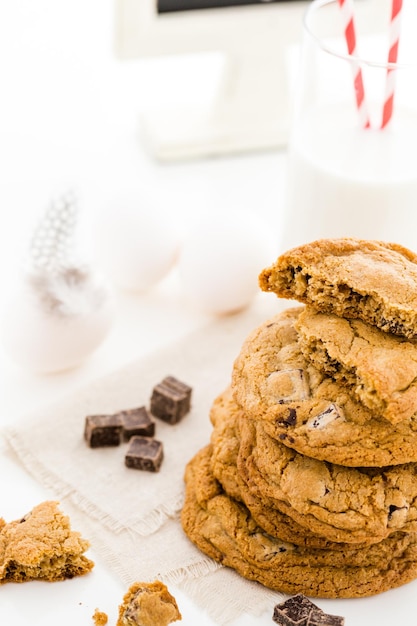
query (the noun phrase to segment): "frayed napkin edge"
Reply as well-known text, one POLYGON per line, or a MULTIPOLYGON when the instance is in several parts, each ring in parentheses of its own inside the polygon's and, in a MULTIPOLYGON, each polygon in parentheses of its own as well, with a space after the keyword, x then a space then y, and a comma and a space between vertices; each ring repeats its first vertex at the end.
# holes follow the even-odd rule
POLYGON ((118 534, 126 530, 132 531, 143 537, 150 535, 158 531, 168 519, 175 517, 182 508, 184 496, 183 490, 171 498, 166 500, 144 517, 136 520, 129 520, 129 524, 122 524, 110 514, 103 510, 86 497, 79 493, 76 487, 66 482, 59 476, 50 470, 34 455, 30 451, 16 430, 9 426, 2 429, 1 434, 5 443, 5 450, 11 450, 26 470, 31 475, 45 487, 56 495, 60 500, 67 499, 82 512, 100 523, 113 533, 118 534))

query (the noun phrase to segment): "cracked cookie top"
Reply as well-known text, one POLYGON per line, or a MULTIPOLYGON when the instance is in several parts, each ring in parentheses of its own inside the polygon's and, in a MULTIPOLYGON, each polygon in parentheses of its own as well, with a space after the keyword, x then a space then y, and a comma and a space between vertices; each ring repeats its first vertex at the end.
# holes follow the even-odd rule
MULTIPOLYGON (((256 465, 255 454, 263 455, 268 449, 252 450, 255 443, 255 437, 251 437, 245 427, 254 428, 254 422, 247 417, 233 399, 230 387, 214 400, 210 413, 213 426, 213 430, 211 438, 212 450, 210 461, 211 471, 228 496, 244 503, 257 523, 270 535, 301 546, 317 548, 336 549, 346 548, 354 542, 354 548, 369 545, 387 534, 385 526, 385 516, 381 511, 380 518, 383 522, 377 532, 365 532, 362 527, 359 532, 367 539, 361 543, 360 538, 346 529, 340 533, 336 527, 332 527, 330 534, 337 538, 336 542, 326 538, 323 534, 313 533, 310 514, 300 511, 300 507, 292 507, 293 492, 287 499, 284 494, 285 488, 279 493, 267 495, 267 490, 256 487, 257 469, 248 476, 251 463, 256 465), (340 542, 343 535, 348 538, 348 542, 340 542), (237 467, 241 445, 242 449, 239 460, 240 472, 237 467), (242 437, 239 426, 242 421, 242 437), (299 518, 302 524, 297 522, 294 518, 299 518), (278 509, 277 498, 281 504, 278 509)), ((271 457, 271 466, 266 469, 266 474, 270 476, 271 490, 279 478, 275 465, 275 453, 271 457)), ((288 448, 286 452, 291 459, 300 456, 288 448)), ((263 433, 270 447, 276 444, 263 433)), ((326 533, 327 527, 321 522, 319 530, 326 533)), ((386 509, 386 517, 390 514, 389 504, 386 509)), ((257 422, 256 429, 261 428, 261 423, 257 422)), ((278 450, 283 451, 283 447, 277 444, 278 450)), ((391 523, 396 523, 393 516, 391 523)), ((259 441, 262 446, 262 435, 259 441)))
POLYGON ((226 566, 232 567, 242 576, 284 593, 292 594, 301 592, 311 597, 360 597, 369 596, 403 584, 417 576, 417 550, 415 533, 395 533, 378 543, 356 549, 351 547, 332 550, 302 547, 270 535, 255 521, 246 507, 226 494, 211 473, 210 464, 211 446, 206 446, 187 465, 185 477, 186 485, 185 501, 181 516, 182 528, 194 544, 207 555, 226 566))
POLYGON ((396 244, 347 238, 341 239, 323 239, 293 249, 281 255, 273 265, 263 270, 258 278, 261 290, 273 292, 279 297, 295 300, 312 306, 321 312, 330 313, 350 319, 360 319, 385 331, 409 338, 417 338, 417 255, 405 248, 396 244))
POLYGON ((415 503, 417 494, 417 463, 385 468, 360 468, 346 467, 309 458, 281 444, 267 435, 261 423, 240 416, 240 446, 237 464, 239 472, 249 490, 291 517, 298 523, 315 533, 335 542, 357 543, 362 542, 376 543, 397 530, 417 532, 417 508, 415 503))
POLYGON ((417 410, 417 343, 395 335, 384 332, 359 320, 344 319, 333 315, 321 313, 308 306, 300 315, 295 325, 302 354, 318 369, 336 380, 349 385, 359 401, 371 410, 393 423, 410 418, 417 410))
POLYGON ((234 397, 248 416, 265 422, 264 427, 270 436, 307 456, 347 466, 387 466, 417 461, 417 413, 396 423, 389 422, 379 412, 371 410, 356 398, 350 383, 334 379, 320 371, 302 353, 295 325, 305 307, 298 307, 286 310, 266 321, 252 332, 244 342, 233 367, 232 386, 234 397))

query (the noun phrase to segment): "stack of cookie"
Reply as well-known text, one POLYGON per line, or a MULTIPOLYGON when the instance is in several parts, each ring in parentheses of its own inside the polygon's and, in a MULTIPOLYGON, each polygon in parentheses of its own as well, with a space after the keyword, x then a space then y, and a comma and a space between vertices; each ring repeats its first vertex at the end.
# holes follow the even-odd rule
POLYGON ((260 274, 261 289, 303 304, 288 308, 253 331, 243 345, 233 367, 232 385, 214 401, 210 415, 213 426, 211 442, 190 461, 186 470, 186 497, 182 515, 183 528, 189 537, 203 552, 248 578, 285 593, 324 597, 360 597, 376 594, 417 578, 417 255, 397 245, 351 239, 321 240, 289 251, 260 274))

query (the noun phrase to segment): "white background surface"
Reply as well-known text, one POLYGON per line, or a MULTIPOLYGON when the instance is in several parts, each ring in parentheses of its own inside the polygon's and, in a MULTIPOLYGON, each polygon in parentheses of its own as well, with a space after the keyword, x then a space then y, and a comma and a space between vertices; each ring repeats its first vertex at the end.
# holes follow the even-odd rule
MULTIPOLYGON (((272 227, 279 236, 284 191, 285 153, 273 153, 159 166, 146 155, 136 136, 138 110, 160 103, 206 100, 217 81, 218 59, 213 55, 196 58, 140 61, 121 64, 112 58, 112 0, 18 0, 0 3, 0 303, 3 308, 15 283, 28 235, 52 187, 65 181, 76 182, 86 208, 97 205, 106 189, 139 184, 162 208, 175 213, 181 223, 210 207, 254 209, 271 220, 272 227)), ((83 366, 70 372, 42 377, 17 368, 0 347, 0 425, 16 422, 20 417, 80 388, 84 384, 205 324, 208 318, 184 303, 174 271, 163 283, 144 295, 117 292, 117 314, 114 329, 98 351, 83 366)), ((97 564, 90 576, 52 585, 37 583, 22 585, 7 584, 0 588, 0 623, 5 626, 90 624, 96 606, 109 614, 109 624, 115 624, 117 609, 125 590, 91 553, 97 564)), ((319 603, 328 611, 346 616, 346 626, 387 626, 393 622, 413 624, 410 608, 416 605, 414 585, 363 601, 319 603)), ((18 518, 40 501, 51 496, 5 456, 0 455, 0 515, 7 520, 18 518)), ((212 622, 179 591, 177 597, 185 625, 211 626, 212 622)), ((238 620, 240 624, 271 624, 272 607, 266 616, 238 620)))

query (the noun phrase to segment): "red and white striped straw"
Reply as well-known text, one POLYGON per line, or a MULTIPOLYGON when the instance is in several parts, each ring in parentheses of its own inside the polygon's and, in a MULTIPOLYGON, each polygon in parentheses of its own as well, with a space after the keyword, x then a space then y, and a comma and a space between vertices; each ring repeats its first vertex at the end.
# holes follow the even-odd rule
MULTIPOLYGON (((356 27, 355 26, 353 0, 337 0, 341 10, 344 28, 344 33, 349 55, 353 57, 357 54, 356 27)), ((365 94, 361 65, 353 60, 351 64, 354 78, 354 86, 356 102, 361 127, 366 128, 370 128, 370 120, 365 98, 365 94)))
MULTIPOLYGON (((388 63, 397 63, 398 51, 400 35, 402 8, 403 0, 392 0, 392 6, 390 24, 390 30, 388 63)), ((386 80, 386 87, 384 104, 382 118, 381 129, 385 128, 389 123, 392 117, 395 91, 396 73, 394 68, 388 66, 386 80)))

